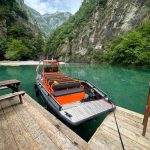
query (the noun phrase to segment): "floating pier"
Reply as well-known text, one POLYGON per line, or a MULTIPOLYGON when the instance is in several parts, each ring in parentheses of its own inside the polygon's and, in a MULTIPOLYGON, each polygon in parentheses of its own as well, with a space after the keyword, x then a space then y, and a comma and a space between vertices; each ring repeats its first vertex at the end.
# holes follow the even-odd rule
MULTIPOLYGON (((19 97, 14 97, 0 102, 0 150, 11 149, 11 150, 20 149, 28 150, 39 149, 53 149, 51 150, 60 149, 64 149, 64 150, 68 149, 75 150, 73 149, 90 150, 90 149, 97 150, 111 150, 113 149, 122 150, 122 146, 120 140, 116 124, 113 112, 109 114, 103 122, 99 127, 93 136, 88 143, 85 141, 65 125, 54 116, 41 106, 26 93, 23 97, 23 104, 20 104, 19 97)), ((143 124, 142 126, 143 115, 124 109, 118 106, 115 111, 117 121, 124 146, 126 150, 146 150, 150 149, 150 120, 148 123, 147 131, 145 136, 146 137, 142 136, 143 124)))

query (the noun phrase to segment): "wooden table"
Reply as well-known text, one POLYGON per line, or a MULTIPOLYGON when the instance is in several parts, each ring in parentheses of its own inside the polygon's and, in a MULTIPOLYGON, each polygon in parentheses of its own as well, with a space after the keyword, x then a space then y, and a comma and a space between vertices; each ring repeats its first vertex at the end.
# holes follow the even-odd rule
POLYGON ((14 92, 16 92, 20 91, 19 90, 20 81, 15 79, 11 80, 0 81, 0 88, 3 89, 6 87, 6 88, 10 88, 14 94, 14 92))

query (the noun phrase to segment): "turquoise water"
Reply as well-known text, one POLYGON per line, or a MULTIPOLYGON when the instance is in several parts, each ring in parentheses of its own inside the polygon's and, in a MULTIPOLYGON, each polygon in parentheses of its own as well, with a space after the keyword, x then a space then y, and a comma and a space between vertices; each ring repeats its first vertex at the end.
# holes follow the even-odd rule
MULTIPOLYGON (((65 64, 67 65, 62 65, 62 72, 66 74, 74 77, 80 79, 85 79, 90 81, 98 87, 102 89, 113 101, 115 104, 120 106, 140 113, 143 114, 145 106, 148 89, 148 84, 150 80, 150 69, 139 68, 129 67, 116 66, 104 65, 100 65, 92 64, 94 65, 84 64, 65 64)), ((24 90, 39 103, 44 106, 45 106, 41 99, 37 99, 35 95, 34 88, 34 83, 36 74, 35 71, 35 66, 21 66, 17 67, 0 67, 0 80, 17 79, 21 81, 21 90, 24 90)), ((102 116, 95 119, 82 124, 77 127, 73 128, 72 129, 83 138, 88 141, 91 136, 99 125, 105 116, 105 115, 102 116)), ((0 92, 1 95, 3 93, 1 92, 0 92)))

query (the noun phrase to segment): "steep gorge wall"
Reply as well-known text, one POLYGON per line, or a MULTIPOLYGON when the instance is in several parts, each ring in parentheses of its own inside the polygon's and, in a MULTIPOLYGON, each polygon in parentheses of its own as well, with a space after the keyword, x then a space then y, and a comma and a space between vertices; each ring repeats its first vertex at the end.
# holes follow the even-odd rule
MULTIPOLYGON (((61 56, 60 54, 59 58, 60 60, 71 61, 80 61, 87 62, 91 61, 89 55, 94 52, 99 51, 105 50, 105 42, 108 41, 115 36, 120 34, 125 33, 131 29, 131 28, 136 27, 144 20, 149 20, 150 16, 150 1, 148 0, 131 0, 133 1, 127 0, 108 0, 106 4, 105 8, 96 7, 91 17, 86 24, 86 26, 84 26, 82 31, 78 30, 78 36, 70 41, 66 38, 66 42, 62 44, 57 47, 56 51, 64 55, 61 56)), ((92 0, 86 0, 85 3, 88 3, 92 0)))

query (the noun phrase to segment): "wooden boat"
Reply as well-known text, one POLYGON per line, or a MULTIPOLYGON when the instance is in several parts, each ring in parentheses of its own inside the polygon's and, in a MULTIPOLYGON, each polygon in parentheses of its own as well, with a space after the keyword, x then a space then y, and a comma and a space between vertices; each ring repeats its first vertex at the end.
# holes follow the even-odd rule
POLYGON ((113 111, 115 108, 114 104, 110 102, 105 93, 101 90, 96 87, 91 83, 88 81, 81 81, 65 75, 60 71, 60 64, 57 62, 53 62, 48 60, 44 60, 42 66, 41 73, 39 73, 39 66, 37 66, 37 74, 36 81, 35 85, 36 93, 39 93, 42 98, 49 107, 54 111, 62 118, 70 124, 73 125, 77 125, 88 120, 100 115, 106 112, 113 111))

